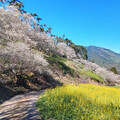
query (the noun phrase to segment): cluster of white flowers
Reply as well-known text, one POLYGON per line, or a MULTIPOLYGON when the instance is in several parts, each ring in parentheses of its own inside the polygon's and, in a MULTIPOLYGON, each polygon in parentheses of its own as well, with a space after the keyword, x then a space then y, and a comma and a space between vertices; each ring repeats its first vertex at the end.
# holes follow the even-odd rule
POLYGON ((3 48, 0 53, 1 53, 1 55, 6 57, 7 55, 9 58, 9 60, 11 68, 15 68, 13 67, 16 66, 16 65, 21 68, 21 67, 23 68, 30 69, 32 72, 32 70, 35 71, 39 71, 41 73, 48 70, 47 69, 47 68, 49 64, 48 63, 44 58, 43 54, 41 52, 37 52, 31 49, 30 48, 29 46, 22 42, 8 42, 7 45, 7 47, 3 48))
POLYGON ((81 58, 80 60, 79 58, 79 62, 80 62, 86 67, 92 71, 98 74, 103 78, 104 78, 104 80, 108 81, 112 81, 118 83, 120 83, 120 76, 115 74, 112 72, 103 67, 100 66, 95 63, 93 63, 87 60, 85 60, 81 58))
POLYGON ((12 7, 14 6, 9 6, 5 11, 5 9, 1 7, 0 10, 0 31, 1 29, 0 33, 2 33, 6 37, 8 41, 14 41, 18 40, 22 41, 27 42, 31 41, 32 42, 29 38, 28 33, 28 29, 30 30, 32 29, 30 25, 31 24, 28 24, 22 21, 21 14, 17 9, 18 8, 12 7))
POLYGON ((65 43, 61 42, 57 44, 58 51, 60 52, 60 55, 65 56, 68 58, 66 59, 70 59, 73 58, 71 59, 76 58, 76 55, 74 49, 66 45, 65 43))
MULTIPOLYGON (((30 70, 34 70, 43 71, 43 69, 48 69, 45 67, 49 65, 48 64, 46 60, 44 58, 41 52, 34 52, 31 47, 31 46, 34 47, 41 49, 47 52, 50 52, 55 53, 61 56, 65 56, 69 59, 77 58, 76 57, 76 55, 74 49, 73 49, 65 44, 66 43, 61 43, 61 42, 56 45, 55 42, 55 40, 44 32, 41 32, 39 26, 38 28, 36 20, 28 13, 24 13, 22 15, 15 6, 7 6, 5 10, 2 6, 0 9, 0 39, 3 38, 5 43, 7 47, 4 48, 0 47, 0 55, 5 56, 9 56, 10 61, 13 66, 16 64, 17 64, 25 68, 26 67, 32 69, 30 70), (22 60, 24 64, 20 63, 22 60)), ((104 68, 103 68, 96 64, 80 58, 79 61, 80 62, 86 66, 86 67, 95 72, 105 79, 105 80, 109 80, 117 82, 119 81, 120 76, 116 75, 113 73, 104 68)))
POLYGON ((75 57, 75 54, 73 49, 66 45, 61 43, 57 45, 55 44, 55 40, 44 32, 40 32, 40 26, 38 26, 36 21, 29 13, 25 13, 21 14, 17 9, 15 6, 7 6, 5 10, 2 6, 0 9, 0 36, 5 37, 8 43, 8 41, 10 41, 14 42, 15 41, 20 41, 25 43, 30 44, 33 46, 37 46, 37 48, 44 50, 47 52, 52 52, 62 56, 62 55, 66 55, 68 58, 72 58, 75 57), (58 46, 58 50, 57 48, 58 46))

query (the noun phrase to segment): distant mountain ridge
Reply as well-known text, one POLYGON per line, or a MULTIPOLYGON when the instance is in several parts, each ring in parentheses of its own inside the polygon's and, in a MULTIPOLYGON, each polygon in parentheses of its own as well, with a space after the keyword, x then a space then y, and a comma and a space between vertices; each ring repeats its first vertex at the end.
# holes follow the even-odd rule
POLYGON ((116 53, 113 51, 105 48, 94 46, 87 46, 86 48, 88 52, 88 59, 91 61, 93 61, 101 66, 103 66, 108 69, 110 69, 112 67, 116 67, 119 74, 120 74, 120 54, 116 53))

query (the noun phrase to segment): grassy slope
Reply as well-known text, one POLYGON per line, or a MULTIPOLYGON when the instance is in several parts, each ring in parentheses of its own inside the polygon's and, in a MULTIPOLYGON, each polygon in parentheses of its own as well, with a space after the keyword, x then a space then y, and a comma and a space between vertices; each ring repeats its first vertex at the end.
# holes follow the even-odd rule
POLYGON ((66 64, 67 65, 72 68, 77 72, 82 75, 89 77, 94 80, 98 82, 103 82, 104 81, 98 74, 91 72, 93 71, 87 70, 86 70, 82 64, 71 61, 67 61, 65 62, 66 64))
POLYGON ((74 77, 75 76, 75 72, 74 69, 73 69, 67 65, 66 66, 65 61, 67 61, 67 59, 59 57, 59 56, 54 55, 52 56, 46 56, 46 58, 50 64, 52 67, 52 65, 56 65, 64 74, 69 74, 74 77))
MULTIPOLYGON (((50 67, 57 66, 59 70, 64 74, 62 75, 66 77, 66 78, 71 80, 71 82, 74 81, 76 83, 80 83, 80 78, 85 80, 86 79, 90 78, 88 79, 93 80, 99 83, 103 83, 104 81, 99 75, 93 72, 88 69, 87 69, 80 63, 73 61, 68 60, 64 58, 59 57, 59 56, 54 55, 52 56, 46 56, 46 58, 50 64, 52 66, 50 67)), ((66 83, 66 81, 65 79, 63 83, 66 83)), ((58 72, 58 73, 60 77, 60 72, 58 72)), ((58 69, 56 68, 55 68, 56 70, 58 69)))

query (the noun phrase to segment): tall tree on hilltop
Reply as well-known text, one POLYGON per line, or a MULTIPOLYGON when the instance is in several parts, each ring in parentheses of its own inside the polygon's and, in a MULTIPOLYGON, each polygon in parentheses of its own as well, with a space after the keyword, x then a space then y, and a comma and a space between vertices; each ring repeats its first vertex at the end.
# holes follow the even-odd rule
POLYGON ((115 74, 118 74, 117 69, 114 67, 113 67, 109 70, 115 74))

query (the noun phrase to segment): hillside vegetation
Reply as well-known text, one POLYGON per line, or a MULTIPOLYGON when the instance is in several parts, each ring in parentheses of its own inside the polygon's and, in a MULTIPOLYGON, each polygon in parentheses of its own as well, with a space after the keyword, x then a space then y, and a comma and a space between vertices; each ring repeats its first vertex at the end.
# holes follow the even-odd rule
POLYGON ((30 14, 24 11, 22 4, 19 0, 18 2, 11 1, 9 5, 0 8, 0 85, 2 91, 3 89, 5 94, 4 98, 1 90, 0 93, 0 101, 3 101, 16 94, 27 92, 34 90, 39 90, 48 88, 52 88, 59 85, 63 85, 64 83, 68 84, 91 83, 107 85, 115 85, 120 83, 120 77, 94 63, 89 62, 87 59, 87 53, 86 49, 82 46, 75 45, 71 40, 52 35, 50 28, 46 29, 41 25, 37 21, 39 17, 35 14, 30 14))
POLYGON ((77 86, 71 85, 67 85, 62 87, 58 87, 54 89, 50 89, 46 91, 44 95, 39 98, 37 105, 40 112, 42 116, 45 120, 51 119, 58 120, 116 120, 120 119, 120 95, 120 91, 119 89, 100 86, 87 84, 81 84, 77 86))
MULTIPOLYGON (((29 13, 24 10, 24 6, 22 2, 18 0, 1 0, 2 4, 2 7, 0 7, 0 104, 6 100, 18 94, 21 94, 32 91, 39 91, 43 89, 47 89, 44 95, 40 97, 37 103, 37 106, 43 119, 70 120, 93 120, 115 120, 120 119, 120 88, 119 90, 120 82, 120 75, 115 74, 107 69, 96 64, 88 60, 87 51, 84 46, 76 45, 70 40, 63 35, 63 38, 52 34, 51 28, 46 26, 45 24, 41 25, 40 22, 41 18, 35 13, 29 13)), ((24 105, 28 105, 24 101, 19 101, 17 108, 18 110, 21 103, 25 103, 24 105)), ((29 102, 29 96, 26 101, 29 102)), ((29 108, 32 108, 31 104, 29 108)), ((27 106, 28 111, 29 113, 29 109, 27 106)), ((24 98, 21 99, 24 100, 24 98)))
POLYGON ((104 68, 111 69, 113 67, 117 68, 118 73, 120 74, 120 54, 114 52, 110 50, 104 48, 93 46, 89 46, 87 47, 86 47, 88 51, 88 56, 89 60, 93 61, 101 66, 106 67, 104 68))

